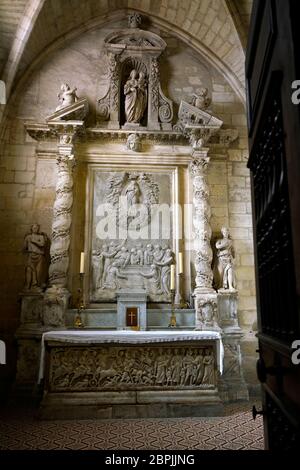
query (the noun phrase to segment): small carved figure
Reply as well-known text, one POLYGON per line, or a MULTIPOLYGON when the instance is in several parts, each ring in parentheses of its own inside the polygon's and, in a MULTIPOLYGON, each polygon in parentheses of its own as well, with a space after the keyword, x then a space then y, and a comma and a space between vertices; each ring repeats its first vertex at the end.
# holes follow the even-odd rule
POLYGON ((128 205, 129 207, 135 204, 138 204, 139 202, 140 189, 138 183, 135 181, 137 180, 132 179, 128 185, 125 192, 127 199, 128 205))
POLYGON ((153 293, 157 294, 161 294, 163 293, 161 287, 161 277, 160 268, 155 264, 151 264, 151 269, 149 273, 145 273, 141 272, 140 273, 141 276, 148 279, 151 281, 153 293))
POLYGON ((144 255, 144 264, 147 265, 151 265, 153 262, 154 257, 153 254, 153 246, 152 244, 148 244, 145 250, 144 255))
POLYGON ((47 252, 48 238, 46 234, 40 231, 40 226, 34 223, 31 227, 31 232, 25 236, 23 250, 28 254, 27 265, 25 271, 25 291, 41 292, 46 287, 47 271, 47 262, 46 258, 47 252))
POLYGON ((217 240, 216 244, 217 252, 217 265, 215 270, 217 275, 218 279, 216 279, 217 288, 221 288, 232 291, 235 291, 235 285, 234 260, 234 251, 232 242, 228 228, 222 226, 221 232, 224 238, 217 240))
POLYGON ((199 93, 200 94, 193 94, 192 102, 191 104, 196 107, 203 110, 207 109, 211 103, 211 99, 208 96, 208 89, 206 88, 202 88, 199 93))
POLYGON ((130 260, 130 264, 133 265, 138 265, 139 263, 139 256, 137 252, 137 249, 136 248, 132 248, 131 251, 130 260))
POLYGON ((140 138, 138 135, 139 134, 130 134, 127 139, 126 145, 127 149, 132 151, 139 152, 141 147, 141 143, 140 138))
POLYGON ((61 90, 59 94, 57 95, 59 99, 59 105, 56 109, 56 112, 57 111, 78 101, 78 97, 76 94, 77 88, 71 89, 69 85, 65 83, 61 85, 61 90))
POLYGON ((127 279, 127 277, 121 274, 119 268, 119 263, 116 261, 112 263, 112 264, 108 269, 105 283, 103 287, 111 289, 119 289, 120 287, 119 283, 119 279, 127 279))
POLYGON ((170 273, 171 269, 170 267, 172 263, 173 265, 173 254, 171 249, 167 249, 161 261, 155 261, 155 264, 162 267, 161 272, 161 285, 164 292, 169 295, 170 293, 170 273))

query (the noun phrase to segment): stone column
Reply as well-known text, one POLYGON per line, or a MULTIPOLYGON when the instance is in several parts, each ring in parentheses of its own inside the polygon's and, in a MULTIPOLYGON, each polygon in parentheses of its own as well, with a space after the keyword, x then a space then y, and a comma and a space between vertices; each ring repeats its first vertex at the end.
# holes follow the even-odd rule
POLYGON ((210 224, 211 212, 209 197, 209 189, 207 181, 207 172, 209 161, 208 148, 192 149, 192 161, 190 164, 190 171, 193 187, 193 213, 195 270, 196 274, 194 295, 195 299, 196 321, 196 329, 213 330, 219 330, 217 314, 217 295, 213 288, 213 277, 212 264, 213 254, 211 246, 211 238, 212 232, 210 224))
POLYGON ((45 293, 44 299, 45 305, 43 322, 47 326, 57 327, 64 326, 65 311, 67 307, 70 294, 67 289, 69 262, 70 232, 72 221, 73 191, 73 171, 75 164, 73 141, 76 133, 76 126, 67 133, 60 133, 57 158, 58 174, 56 189, 56 197, 54 202, 50 256, 51 260, 49 270, 49 282, 50 286, 45 293))

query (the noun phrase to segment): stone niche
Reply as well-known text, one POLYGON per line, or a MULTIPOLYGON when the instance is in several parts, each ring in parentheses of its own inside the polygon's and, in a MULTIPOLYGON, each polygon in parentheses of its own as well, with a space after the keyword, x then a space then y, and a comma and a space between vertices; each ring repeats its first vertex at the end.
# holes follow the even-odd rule
POLYGON ((148 130, 171 129, 173 116, 173 102, 163 94, 160 82, 159 59, 166 47, 165 41, 153 32, 143 30, 138 28, 136 22, 131 24, 130 28, 109 34, 105 40, 105 48, 108 60, 109 87, 105 95, 98 100, 97 113, 98 126, 110 129, 136 129, 147 128, 148 130))

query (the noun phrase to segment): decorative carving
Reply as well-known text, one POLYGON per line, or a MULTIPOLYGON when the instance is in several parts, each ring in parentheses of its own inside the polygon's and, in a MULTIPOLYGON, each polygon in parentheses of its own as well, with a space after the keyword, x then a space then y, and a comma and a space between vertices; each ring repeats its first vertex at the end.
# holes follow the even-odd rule
POLYGON ((128 24, 129 28, 138 29, 142 22, 142 17, 139 13, 135 12, 128 14, 128 24))
POLYGON ((218 330, 220 329, 218 325, 217 316, 218 311, 217 308, 217 302, 213 299, 204 299, 198 298, 196 302, 197 322, 196 320, 197 328, 195 329, 205 329, 210 330, 208 329, 218 330))
POLYGON ((185 129, 186 127, 191 128, 197 128, 206 127, 210 132, 210 137, 222 127, 223 121, 212 115, 206 111, 186 102, 182 100, 179 107, 178 116, 178 121, 176 125, 178 128, 185 129))
POLYGON ((157 111, 158 111, 159 103, 159 67, 157 58, 152 58, 151 61, 150 68, 150 72, 151 94, 151 109, 153 113, 157 111))
POLYGON ((23 249, 28 256, 25 271, 25 279, 24 292, 41 292, 45 288, 48 274, 48 268, 49 260, 48 262, 49 241, 47 236, 44 232, 40 232, 40 226, 34 223, 31 227, 31 231, 25 236, 23 249))
POLYGON ((108 77, 110 81, 110 106, 112 111, 118 112, 119 110, 119 73, 118 60, 117 56, 113 54, 109 54, 108 59, 108 77))
POLYGON ((211 210, 209 202, 209 188, 207 182, 207 169, 209 158, 205 152, 192 161, 190 165, 190 171, 193 178, 193 197, 194 211, 193 222, 195 233, 194 243, 196 254, 195 260, 196 278, 196 289, 212 289, 213 275, 211 267, 213 254, 210 244, 212 231, 210 225, 211 210))
POLYGON ((108 181, 106 191, 106 200, 117 207, 119 204, 119 197, 128 195, 129 203, 132 198, 133 203, 141 202, 150 209, 152 204, 158 204, 159 200, 159 188, 157 183, 155 183, 151 175, 146 173, 133 174, 135 173, 127 173, 118 174, 112 173, 112 175, 108 181), (131 198, 133 189, 134 189, 135 196, 131 198), (137 197, 137 191, 141 194, 137 197))
POLYGON ((193 94, 193 96, 191 104, 197 108, 204 110, 208 108, 211 103, 211 99, 208 96, 208 89, 206 88, 202 88, 199 94, 193 94))
POLYGON ((138 134, 130 134, 127 138, 126 146, 128 150, 133 150, 131 151, 139 152, 141 149, 141 140, 138 134))
POLYGON ((70 294, 66 288, 60 286, 52 285, 45 293, 44 298, 44 302, 45 306, 43 314, 43 323, 45 326, 56 327, 61 327, 65 326, 64 313, 68 305, 70 294))
POLYGON ((97 117, 99 121, 105 121, 109 120, 110 114, 110 93, 109 88, 108 90, 104 97, 99 99, 98 102, 97 113, 97 117))
POLYGON ((66 83, 65 83, 61 85, 61 90, 59 94, 57 95, 59 99, 59 105, 56 109, 56 111, 62 110, 61 109, 71 105, 78 101, 78 97, 76 94, 77 88, 70 89, 72 88, 66 83))
POLYGON ((127 123, 132 123, 137 124, 142 120, 147 104, 147 81, 144 72, 140 70, 139 75, 134 68, 130 73, 129 78, 125 84, 124 88, 125 102, 125 112, 127 123))
MULTIPOLYGON (((126 239, 121 244, 117 245, 112 241, 110 245, 104 244, 99 252, 93 252, 94 259, 95 281, 96 288, 115 290, 124 287, 123 283, 119 281, 125 279, 129 279, 133 276, 139 276, 145 279, 145 282, 151 292, 158 295, 170 295, 170 267, 174 262, 174 255, 169 248, 163 249, 159 244, 153 250, 153 245, 149 244, 144 248, 142 244, 138 244, 132 248, 125 247, 126 239)), ((141 285, 145 284, 142 281, 141 285)))
POLYGON ((186 347, 134 347, 126 348, 118 347, 80 348, 76 347, 68 348, 62 348, 56 347, 51 349, 50 362, 50 391, 86 390, 90 391, 107 390, 122 390, 160 388, 173 389, 214 388, 216 383, 216 369, 215 360, 212 348, 186 347))
POLYGON ((215 268, 215 284, 218 289, 223 289, 235 292, 236 282, 235 283, 234 260, 234 250, 232 242, 228 228, 222 226, 221 231, 223 238, 216 241, 216 245, 217 253, 217 260, 215 268))
POLYGON ((161 86, 159 83, 159 111, 158 109, 159 118, 162 123, 169 123, 172 121, 173 117, 173 102, 164 95, 161 88, 161 86))

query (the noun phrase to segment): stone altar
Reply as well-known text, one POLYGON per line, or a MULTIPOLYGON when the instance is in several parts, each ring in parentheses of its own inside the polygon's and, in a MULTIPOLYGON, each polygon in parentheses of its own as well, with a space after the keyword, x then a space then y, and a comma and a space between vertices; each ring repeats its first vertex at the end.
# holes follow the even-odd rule
POLYGON ((222 411, 222 405, 218 393, 218 378, 222 372, 223 364, 223 348, 220 334, 215 332, 192 332, 152 331, 144 332, 88 331, 79 332, 73 331, 64 331, 48 332, 43 335, 40 373, 38 380, 45 379, 44 396, 41 406, 41 418, 97 417, 110 418, 160 417, 219 415, 222 411))

